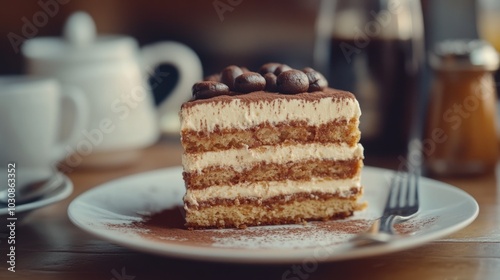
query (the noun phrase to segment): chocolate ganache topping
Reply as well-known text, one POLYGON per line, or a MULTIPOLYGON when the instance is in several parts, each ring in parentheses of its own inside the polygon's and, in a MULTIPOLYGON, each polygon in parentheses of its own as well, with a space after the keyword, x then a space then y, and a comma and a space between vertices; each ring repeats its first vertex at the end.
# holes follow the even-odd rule
POLYGON ((305 92, 321 91, 328 86, 328 82, 322 74, 309 67, 300 70, 294 69, 285 64, 275 63, 266 63, 259 68, 258 72, 250 72, 247 68, 231 65, 225 68, 219 73, 208 76, 204 80, 193 85, 192 92, 194 99, 206 99, 222 95, 238 95, 263 90, 283 94, 295 94, 305 92))

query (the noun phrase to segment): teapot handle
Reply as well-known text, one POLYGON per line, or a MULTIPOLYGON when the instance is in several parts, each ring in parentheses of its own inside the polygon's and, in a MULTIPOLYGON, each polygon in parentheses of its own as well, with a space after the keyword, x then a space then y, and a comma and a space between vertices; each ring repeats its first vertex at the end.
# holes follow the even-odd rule
POLYGON ((160 121, 160 126, 163 132, 167 132, 174 133, 179 131, 180 123, 178 117, 178 113, 182 104, 191 98, 191 88, 194 83, 201 80, 203 76, 202 64, 196 53, 190 48, 178 42, 166 41, 153 44, 143 47, 141 51, 143 67, 144 71, 154 69, 162 63, 171 64, 179 71, 179 79, 171 94, 159 105, 158 110, 160 121))

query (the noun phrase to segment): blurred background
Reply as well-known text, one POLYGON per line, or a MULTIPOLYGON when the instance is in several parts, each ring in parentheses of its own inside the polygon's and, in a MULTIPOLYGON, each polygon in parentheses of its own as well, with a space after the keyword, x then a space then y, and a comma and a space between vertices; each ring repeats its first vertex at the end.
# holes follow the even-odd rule
MULTIPOLYGON (((205 0, 175 1, 150 0, 146 2, 110 0, 102 1, 60 0, 50 0, 16 1, 0 0, 2 8, 0 19, 0 74, 21 73, 23 68, 23 61, 20 53, 16 52, 6 36, 12 32, 25 38, 22 33, 22 28, 26 21, 33 22, 33 16, 38 12, 43 10, 41 3, 53 2, 58 3, 59 11, 50 17, 45 25, 39 27, 29 36, 61 36, 65 20, 75 11, 86 11, 95 19, 98 34, 125 34, 135 37, 141 45, 164 40, 175 40, 186 44, 195 50, 200 57, 206 74, 219 71, 228 64, 248 65, 251 69, 269 61, 283 61, 293 66, 313 65, 313 54, 315 38, 315 26, 320 0, 302 1, 298 0, 286 1, 205 0), (220 9, 218 14, 216 6, 220 9)), ((476 37, 475 0, 422 0, 425 22, 426 45, 431 45, 436 41, 448 38, 476 37)))
MULTIPOLYGON (((164 40, 173 40, 184 43, 192 48, 200 57, 206 74, 219 71, 224 67, 230 64, 246 65, 250 68, 255 68, 268 61, 286 61, 293 66, 310 65, 312 61, 312 53, 315 35, 314 28, 318 1, 232 1, 239 4, 233 8, 227 0, 220 1, 233 9, 224 12, 219 16, 214 6, 214 1, 199 0, 187 1, 121 1, 117 0, 95 1, 83 1, 73 0, 60 6, 60 11, 47 24, 39 29, 36 36, 60 36, 65 21, 72 12, 80 10, 88 12, 94 19, 99 34, 126 34, 137 39, 141 45, 164 40)), ((41 8, 37 1, 22 1, 18 3, 2 0, 2 6, 10 8, 2 10, 1 25, 2 39, 0 53, 1 60, 0 73, 20 73, 22 69, 22 58, 20 54, 16 54, 6 37, 9 32, 20 34, 23 24, 22 17, 30 19, 41 8)))
MULTIPOLYGON (((482 12, 479 18, 477 8, 479 2, 472 0, 415 0, 421 9, 422 33, 412 37, 397 37, 402 40, 417 40, 410 47, 413 53, 420 52, 418 43, 423 47, 416 61, 418 70, 409 82, 390 88, 387 96, 380 96, 374 101, 341 73, 346 73, 345 69, 334 69, 339 62, 321 63, 333 58, 335 38, 321 46, 320 22, 333 21, 341 18, 337 11, 328 10, 326 2, 337 3, 342 1, 299 0, 285 1, 214 0, 170 1, 153 0, 147 1, 122 1, 116 0, 94 1, 63 0, 15 1, 0 0, 1 9, 0 21, 0 74, 12 74, 23 73, 23 58, 19 50, 23 40, 33 37, 61 36, 66 19, 75 11, 85 11, 93 17, 99 34, 123 34, 136 38, 141 46, 160 41, 169 40, 180 42, 192 48, 198 55, 202 63, 204 75, 212 74, 231 64, 241 65, 255 70, 264 63, 272 61, 285 63, 295 68, 312 66, 325 73, 332 86, 355 92, 360 100, 365 119, 362 123, 363 140, 368 153, 402 153, 410 136, 411 119, 417 99, 425 103, 432 74, 426 61, 428 53, 435 43, 447 39, 477 38, 490 32, 488 39, 492 41, 499 26, 493 22, 499 17, 482 12), (58 7, 56 12, 53 8, 46 20, 39 14, 49 3, 58 7), (330 56, 322 61, 319 54, 326 49, 330 56), (26 24, 31 24, 31 29, 26 29, 26 24), (388 111, 379 117, 381 111, 388 111), (385 102, 389 105, 377 105, 385 102), (392 134, 384 136, 390 130, 392 134)), ((165 65, 162 71, 171 73, 155 91, 155 96, 165 94, 177 80, 175 68, 165 65)), ((391 1, 343 1, 360 6, 370 17, 370 12, 380 10, 383 5, 390 5, 391 1)), ((399 21, 403 23, 415 14, 401 14, 399 21)), ((377 64, 387 66, 386 57, 379 57, 377 64)), ((346 34, 340 33, 339 42, 348 42, 354 38, 340 38, 346 34)), ((384 74, 398 73, 398 67, 384 74)), ((367 51, 371 48, 361 48, 360 53, 367 51)), ((387 59, 393 59, 392 51, 387 59)))

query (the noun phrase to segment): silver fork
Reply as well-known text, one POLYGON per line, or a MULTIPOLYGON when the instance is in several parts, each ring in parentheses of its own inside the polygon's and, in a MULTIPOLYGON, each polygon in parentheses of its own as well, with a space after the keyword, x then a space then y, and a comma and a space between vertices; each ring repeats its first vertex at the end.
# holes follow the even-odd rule
POLYGON ((381 218, 374 222, 368 231, 360 234, 351 239, 351 242, 358 246, 389 242, 398 234, 394 231, 394 225, 409 220, 417 214, 419 207, 419 180, 420 172, 418 168, 417 168, 407 172, 399 172, 393 176, 387 201, 381 218))

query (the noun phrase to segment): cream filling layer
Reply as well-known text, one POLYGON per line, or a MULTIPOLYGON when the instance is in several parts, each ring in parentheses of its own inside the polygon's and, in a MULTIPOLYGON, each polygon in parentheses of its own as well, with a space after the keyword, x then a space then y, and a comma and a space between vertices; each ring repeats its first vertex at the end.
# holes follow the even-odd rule
POLYGON ((182 161, 185 172, 200 172, 204 169, 211 166, 225 167, 229 166, 236 171, 240 172, 258 163, 272 163, 283 164, 289 162, 302 161, 311 159, 342 160, 359 159, 363 158, 363 148, 360 143, 354 146, 350 146, 345 143, 335 144, 308 143, 310 144, 287 145, 273 146, 262 146, 251 149, 245 148, 211 152, 183 154, 182 161))
POLYGON ((338 120, 349 120, 354 118, 359 119, 361 112, 357 100, 348 98, 340 99, 336 99, 332 97, 326 97, 319 100, 309 101, 298 99, 289 100, 277 99, 270 101, 263 100, 250 103, 244 103, 239 99, 235 99, 229 102, 217 102, 205 103, 185 108, 180 113, 182 130, 207 131, 212 132, 215 128, 224 129, 247 129, 263 123, 270 123, 271 125, 290 121, 305 121, 310 125, 319 125, 338 120))
POLYGON ((351 196, 351 187, 361 188, 360 179, 358 176, 353 178, 341 180, 326 180, 318 178, 314 178, 310 181, 293 181, 289 180, 283 181, 259 182, 237 184, 228 186, 228 185, 213 186, 203 189, 187 190, 184 200, 191 205, 198 206, 200 202, 206 201, 210 199, 225 199, 248 198, 254 198, 259 200, 263 200, 282 195, 289 196, 299 193, 311 193, 315 192, 333 194, 337 193, 341 197, 347 197, 351 196))

